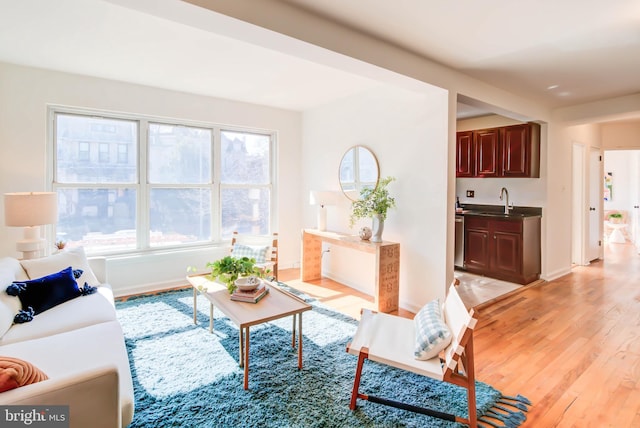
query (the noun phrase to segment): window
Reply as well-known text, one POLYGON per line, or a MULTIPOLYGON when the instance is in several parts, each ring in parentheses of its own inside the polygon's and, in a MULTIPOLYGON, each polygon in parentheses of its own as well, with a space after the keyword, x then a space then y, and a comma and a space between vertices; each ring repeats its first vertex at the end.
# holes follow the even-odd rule
POLYGON ((110 145, 107 143, 99 143, 99 162, 104 163, 108 163, 109 161, 109 153, 110 145))
POLYGON ((78 142, 78 160, 81 161, 89 161, 90 159, 90 146, 88 142, 78 142))
POLYGON ((126 144, 118 144, 117 158, 117 162, 120 163, 127 163, 129 159, 129 146, 126 144))
POLYGON ((149 179, 150 223, 152 234, 150 242, 151 246, 158 246, 178 243, 207 241, 211 239, 212 175, 212 153, 213 131, 209 129, 181 126, 173 126, 151 123, 149 127, 148 172, 149 179))
POLYGON ((235 129, 229 130, 212 125, 171 123, 139 117, 121 116, 100 117, 94 112, 70 111, 52 108, 51 121, 54 151, 53 168, 53 188, 58 194, 59 219, 56 229, 57 239, 67 241, 70 246, 82 245, 91 253, 121 252, 206 244, 229 238, 233 231, 267 234, 271 230, 273 182, 272 161, 273 157, 272 134, 235 129), (97 155, 91 158, 92 147, 97 155))
POLYGON ((270 136, 266 135, 228 131, 221 131, 221 189, 222 231, 225 236, 230 236, 235 229, 240 233, 265 234, 269 233, 270 217, 269 219, 271 197, 270 188, 271 165, 270 136))

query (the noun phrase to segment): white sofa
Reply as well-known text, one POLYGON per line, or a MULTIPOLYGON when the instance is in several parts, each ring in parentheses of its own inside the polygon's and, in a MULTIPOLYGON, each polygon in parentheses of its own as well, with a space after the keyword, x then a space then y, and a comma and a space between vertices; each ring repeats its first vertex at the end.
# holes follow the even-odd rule
POLYGON ((0 355, 24 360, 32 364, 46 374, 49 379, 0 393, 0 405, 69 405, 69 426, 78 428, 91 427, 126 427, 132 422, 134 408, 134 395, 130 367, 122 330, 117 320, 112 289, 106 282, 106 260, 102 258, 86 259, 83 251, 73 250, 33 261, 19 261, 13 258, 0 258, 0 355), (83 269, 86 273, 77 282, 82 287, 87 275, 97 282, 97 293, 77 297, 38 314, 29 322, 21 324, 11 323, 21 305, 18 297, 6 295, 6 287, 14 281, 23 281, 41 276, 32 274, 46 269, 53 273, 65 268, 70 256, 75 269, 83 269))

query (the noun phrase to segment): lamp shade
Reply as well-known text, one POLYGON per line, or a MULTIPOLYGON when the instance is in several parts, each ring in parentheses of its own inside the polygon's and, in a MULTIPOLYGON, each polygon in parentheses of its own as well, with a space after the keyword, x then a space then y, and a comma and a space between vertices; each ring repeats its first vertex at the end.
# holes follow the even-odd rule
POLYGON ((4 195, 5 221, 5 226, 19 227, 38 226, 40 225, 53 224, 57 222, 57 194, 54 192, 22 192, 18 193, 8 193, 4 195))
POLYGON ((313 205, 327 206, 328 205, 336 205, 339 203, 339 199, 340 193, 335 191, 324 191, 312 190, 310 193, 310 204, 313 205))

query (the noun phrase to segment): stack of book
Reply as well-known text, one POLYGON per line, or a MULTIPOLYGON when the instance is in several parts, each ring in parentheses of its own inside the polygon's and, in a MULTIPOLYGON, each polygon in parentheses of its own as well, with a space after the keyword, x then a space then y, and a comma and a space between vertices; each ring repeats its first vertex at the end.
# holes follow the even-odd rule
POLYGON ((255 289, 251 291, 243 291, 236 289, 231 295, 231 300, 243 302, 256 303, 268 294, 269 290, 262 281, 259 286, 255 289))

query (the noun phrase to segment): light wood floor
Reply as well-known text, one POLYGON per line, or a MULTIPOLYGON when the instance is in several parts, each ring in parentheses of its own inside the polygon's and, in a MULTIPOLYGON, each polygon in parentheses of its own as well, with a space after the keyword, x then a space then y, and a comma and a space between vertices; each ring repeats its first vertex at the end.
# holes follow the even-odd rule
MULTIPOLYGON (((575 267, 572 273, 556 280, 527 288, 489 306, 480 309, 478 325, 474 338, 476 377, 509 395, 522 394, 533 402, 523 427, 640 427, 640 257, 629 244, 608 244, 604 259, 585 267, 575 267)), ((362 306, 372 306, 372 300, 367 296, 327 279, 311 283, 300 282, 298 270, 279 271, 279 279, 285 281, 343 312, 357 317, 362 306)), ((401 311, 398 315, 412 317, 411 312, 401 311)))

